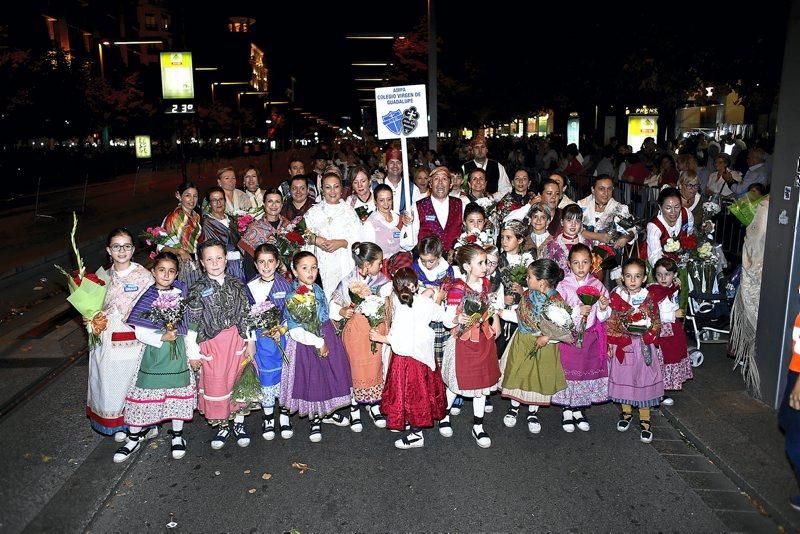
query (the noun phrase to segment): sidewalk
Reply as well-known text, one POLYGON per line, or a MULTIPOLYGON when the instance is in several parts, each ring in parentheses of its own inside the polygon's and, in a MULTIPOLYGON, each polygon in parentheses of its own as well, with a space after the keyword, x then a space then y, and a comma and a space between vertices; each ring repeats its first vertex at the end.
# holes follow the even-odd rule
POLYGON ((699 451, 710 459, 739 489, 747 494, 755 508, 789 531, 800 531, 800 514, 789 506, 788 499, 799 491, 790 465, 784 452, 784 437, 778 427, 776 410, 750 396, 745 390, 742 378, 738 370, 732 370, 733 361, 726 356, 726 344, 705 344, 701 347, 705 357, 704 365, 694 369, 694 379, 687 383, 684 391, 674 394, 675 404, 671 407, 661 406, 662 413, 699 451))

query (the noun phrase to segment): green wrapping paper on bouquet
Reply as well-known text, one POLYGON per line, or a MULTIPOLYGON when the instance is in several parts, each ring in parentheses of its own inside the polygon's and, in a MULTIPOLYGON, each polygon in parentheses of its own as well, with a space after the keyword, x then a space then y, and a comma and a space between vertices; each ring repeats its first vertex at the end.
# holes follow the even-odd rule
POLYGON ((234 402, 244 403, 249 406, 253 404, 261 401, 262 395, 261 384, 251 358, 247 358, 242 362, 243 370, 232 391, 231 397, 234 402))

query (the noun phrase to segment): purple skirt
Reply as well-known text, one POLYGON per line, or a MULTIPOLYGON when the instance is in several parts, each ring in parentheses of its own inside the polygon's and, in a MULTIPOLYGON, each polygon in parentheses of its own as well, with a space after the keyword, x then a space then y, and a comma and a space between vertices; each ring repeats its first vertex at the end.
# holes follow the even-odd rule
POLYGON ((560 342, 559 347, 562 365, 567 384, 566 388, 554 394, 551 400, 552 404, 573 408, 580 408, 608 402, 608 363, 606 339, 602 324, 597 323, 585 332, 582 349, 570 344, 560 342))
POLYGON ((643 353, 643 344, 640 336, 631 336, 632 344, 625 347, 624 360, 620 363, 616 356, 611 358, 609 377, 609 397, 613 402, 630 405, 636 407, 648 407, 657 406, 664 394, 664 385, 662 372, 657 355, 657 348, 653 345, 648 345, 652 355, 651 365, 646 365, 643 353))
POLYGON ((349 362, 340 339, 335 334, 334 328, 330 320, 321 325, 321 333, 329 350, 328 356, 324 358, 318 356, 314 347, 296 343, 292 354, 287 343, 287 354, 290 363, 282 368, 280 404, 301 416, 323 416, 351 403, 352 382, 349 362))

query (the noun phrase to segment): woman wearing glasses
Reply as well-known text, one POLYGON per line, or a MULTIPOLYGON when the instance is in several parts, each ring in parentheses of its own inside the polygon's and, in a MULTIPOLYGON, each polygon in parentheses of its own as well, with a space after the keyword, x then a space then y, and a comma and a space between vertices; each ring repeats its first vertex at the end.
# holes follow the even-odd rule
POLYGON ((681 176, 678 181, 677 185, 681 195, 682 206, 688 210, 692 215, 695 221, 702 221, 702 208, 701 195, 699 192, 700 185, 698 175, 693 171, 686 171, 681 176))
POLYGON ((239 279, 242 283, 246 283, 242 262, 241 254, 236 246, 240 239, 239 233, 235 223, 225 213, 226 200, 224 190, 220 187, 210 187, 206 194, 206 200, 209 206, 209 211, 203 215, 202 224, 203 240, 216 239, 225 246, 227 259, 226 272, 230 275, 239 279))
POLYGON ((134 330, 124 323, 139 298, 154 282, 151 272, 131 260, 135 250, 132 233, 123 227, 111 231, 108 237, 106 250, 111 260, 111 266, 106 269, 101 268, 96 274, 106 282, 107 290, 101 316, 91 320, 96 331, 101 330, 100 336, 101 342, 90 350, 87 406, 86 411, 93 429, 104 435, 113 435, 118 443, 126 440, 123 412, 126 394, 136 378, 144 346, 136 339, 134 330))

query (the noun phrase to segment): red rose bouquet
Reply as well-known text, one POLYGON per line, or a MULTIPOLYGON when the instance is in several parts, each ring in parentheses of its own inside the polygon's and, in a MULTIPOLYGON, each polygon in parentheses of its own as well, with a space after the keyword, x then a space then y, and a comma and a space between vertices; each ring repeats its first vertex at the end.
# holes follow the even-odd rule
MULTIPOLYGON (((579 298, 584 305, 592 306, 598 301, 601 296, 601 291, 592 286, 580 286, 576 291, 579 298)), ((587 317, 582 317, 581 320, 578 331, 578 335, 576 343, 576 347, 581 348, 583 343, 587 320, 587 317)))

